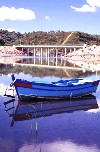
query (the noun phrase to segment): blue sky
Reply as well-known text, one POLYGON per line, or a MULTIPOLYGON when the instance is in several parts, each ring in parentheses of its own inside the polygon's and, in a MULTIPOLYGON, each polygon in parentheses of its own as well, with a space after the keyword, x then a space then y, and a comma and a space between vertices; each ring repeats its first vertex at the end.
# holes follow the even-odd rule
POLYGON ((57 30, 64 31, 79 31, 88 33, 93 34, 100 34, 100 0, 0 0, 0 29, 6 29, 10 31, 14 30, 17 32, 23 32, 42 31, 47 31, 45 32, 54 31, 59 31, 57 30))

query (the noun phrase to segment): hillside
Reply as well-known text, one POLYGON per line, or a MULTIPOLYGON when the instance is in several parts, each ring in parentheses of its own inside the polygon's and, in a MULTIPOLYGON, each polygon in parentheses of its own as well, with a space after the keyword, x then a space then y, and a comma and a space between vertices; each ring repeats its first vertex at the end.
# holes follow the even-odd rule
POLYGON ((36 32, 26 33, 22 34, 18 32, 17 33, 15 32, 9 32, 6 30, 0 30, 0 45, 6 45, 4 46, 13 45, 18 45, 20 44, 25 45, 29 44, 30 45, 72 45, 76 44, 77 45, 81 45, 85 43, 91 45, 95 45, 93 44, 100 45, 100 35, 92 35, 87 33, 79 32, 68 32, 60 31, 54 32, 56 31, 44 32, 40 31, 36 32))

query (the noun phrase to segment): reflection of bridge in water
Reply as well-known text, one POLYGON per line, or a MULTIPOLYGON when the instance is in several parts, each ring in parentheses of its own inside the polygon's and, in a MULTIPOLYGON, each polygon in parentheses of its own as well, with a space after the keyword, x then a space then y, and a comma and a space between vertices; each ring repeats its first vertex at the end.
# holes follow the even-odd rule
POLYGON ((27 45, 26 46, 21 45, 17 46, 14 47, 21 51, 27 54, 27 57, 25 57, 22 59, 21 59, 14 64, 18 64, 25 65, 36 66, 43 67, 58 68, 73 69, 73 68, 77 70, 78 70, 82 69, 77 67, 73 66, 73 64, 69 63, 66 59, 65 61, 63 57, 67 55, 67 54, 73 52, 77 52, 75 51, 81 48, 83 48, 83 46, 61 46, 43 45, 43 46, 38 45, 34 46, 36 45, 31 46, 27 45))

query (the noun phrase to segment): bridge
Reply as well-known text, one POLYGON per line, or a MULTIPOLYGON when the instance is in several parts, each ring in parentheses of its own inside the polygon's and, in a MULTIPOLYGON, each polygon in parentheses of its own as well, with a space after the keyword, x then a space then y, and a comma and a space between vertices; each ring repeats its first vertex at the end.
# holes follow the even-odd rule
POLYGON ((81 70, 81 68, 76 67, 70 64, 65 60, 63 60, 63 56, 65 56, 69 53, 76 52, 78 49, 83 48, 84 48, 84 44, 83 46, 81 45, 82 46, 76 45, 66 46, 62 45, 58 46, 60 45, 17 45, 17 46, 15 45, 14 47, 23 52, 27 55, 27 58, 30 58, 25 62, 27 63, 23 62, 21 63, 22 65, 27 64, 25 65, 36 66, 43 67, 56 68, 73 69, 77 70, 81 70))
MULTIPOLYGON (((4 59, 2 55, 2 57, 0 60, 2 60, 3 63, 9 63, 13 63, 13 65, 17 64, 18 65, 35 66, 41 67, 56 68, 69 69, 87 71, 85 70, 92 71, 93 71, 93 65, 95 64, 94 72, 96 68, 98 72, 100 70, 99 66, 100 65, 96 62, 95 63, 94 60, 96 61, 97 60, 97 53, 93 53, 97 51, 95 50, 94 46, 91 52, 91 48, 86 45, 72 45, 68 46, 60 45, 56 46, 58 45, 14 45, 10 47, 12 48, 8 48, 9 46, 5 49, 8 51, 2 51, 6 54, 4 54, 4 59), (93 60, 93 62, 92 63, 91 60, 92 58, 93 60), (5 55, 7 55, 8 52, 8 57, 5 55), (90 65, 90 61, 91 63, 90 65), (5 57, 6 56, 6 59, 5 57)), ((98 53, 98 57, 99 59, 99 55, 98 53)))
POLYGON ((76 45, 75 47, 74 45, 70 46, 66 46, 60 45, 61 46, 53 45, 14 45, 15 48, 20 49, 22 50, 20 51, 24 51, 26 49, 27 52, 26 52, 28 56, 30 52, 34 55, 37 53, 35 52, 39 52, 41 57, 42 57, 43 53, 48 54, 52 53, 51 52, 55 54, 56 52, 56 54, 61 53, 62 50, 64 54, 65 55, 70 52, 75 51, 80 48, 83 48, 84 46, 85 45, 79 46, 76 45))

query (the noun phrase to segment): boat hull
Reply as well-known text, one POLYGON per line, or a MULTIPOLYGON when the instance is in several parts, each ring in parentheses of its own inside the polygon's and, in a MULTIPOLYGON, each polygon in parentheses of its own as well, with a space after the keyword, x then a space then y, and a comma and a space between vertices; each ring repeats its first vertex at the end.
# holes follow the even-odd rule
POLYGON ((76 82, 68 84, 68 82, 64 81, 63 82, 63 83, 59 81, 60 82, 55 83, 51 83, 35 82, 31 82, 18 79, 16 79, 16 81, 14 83, 15 88, 18 96, 20 99, 21 100, 25 100, 27 98, 36 98, 40 99, 38 98, 54 99, 69 98, 78 97, 86 95, 91 94, 94 92, 96 92, 99 82, 99 80, 95 81, 86 82, 82 81, 79 83, 80 82, 74 83, 76 82))

